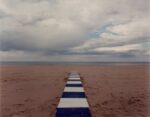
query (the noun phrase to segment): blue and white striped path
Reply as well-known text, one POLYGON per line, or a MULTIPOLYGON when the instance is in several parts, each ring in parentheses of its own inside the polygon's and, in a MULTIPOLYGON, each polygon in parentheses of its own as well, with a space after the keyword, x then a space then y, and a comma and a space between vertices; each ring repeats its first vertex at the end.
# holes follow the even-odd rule
POLYGON ((79 74, 75 72, 71 72, 70 74, 66 85, 61 99, 60 100, 60 101, 56 110, 56 116, 54 117, 92 117, 90 112, 89 107, 84 90, 82 84, 82 82, 81 82, 79 74))

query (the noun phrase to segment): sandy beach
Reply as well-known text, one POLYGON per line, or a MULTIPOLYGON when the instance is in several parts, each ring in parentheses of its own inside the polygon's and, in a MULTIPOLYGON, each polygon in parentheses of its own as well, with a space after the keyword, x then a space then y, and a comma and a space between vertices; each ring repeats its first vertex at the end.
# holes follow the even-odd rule
POLYGON ((1 91, 0 96, 1 106, 0 113, 0 117, 55 117, 55 112, 61 96, 65 86, 68 74, 71 71, 78 71, 81 76, 87 97, 93 117, 149 117, 150 115, 149 109, 150 103, 150 91, 149 85, 150 81, 149 70, 149 66, 140 64, 141 65, 108 65, 76 64, 71 64, 63 65, 65 64, 53 65, 23 65, 20 64, 16 65, 1 65, 0 72, 1 72, 0 81, 1 79, 0 87, 1 91))

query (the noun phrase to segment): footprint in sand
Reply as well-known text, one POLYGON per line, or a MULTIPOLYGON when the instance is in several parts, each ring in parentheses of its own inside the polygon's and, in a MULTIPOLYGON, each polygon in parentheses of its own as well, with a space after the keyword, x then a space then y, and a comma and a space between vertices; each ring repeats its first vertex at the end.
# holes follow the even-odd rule
POLYGON ((25 105, 23 104, 14 104, 13 106, 17 107, 20 106, 18 107, 25 105))
POLYGON ((30 99, 25 99, 24 102, 33 102, 35 100, 28 98, 30 99))
POLYGON ((103 103, 102 101, 102 105, 107 105, 108 103, 108 101, 104 101, 103 103))
POLYGON ((139 98, 135 97, 131 97, 128 101, 128 104, 131 105, 141 101, 139 98))

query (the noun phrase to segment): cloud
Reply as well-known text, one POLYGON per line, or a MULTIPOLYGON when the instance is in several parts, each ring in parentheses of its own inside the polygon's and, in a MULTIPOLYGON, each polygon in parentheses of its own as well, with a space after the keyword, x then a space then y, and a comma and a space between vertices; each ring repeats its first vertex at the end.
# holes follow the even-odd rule
MULTIPOLYGON (((139 51, 139 55, 144 56, 142 53, 144 50, 144 52, 149 51, 149 48, 144 47, 144 46, 147 42, 149 46, 150 42, 149 44, 150 39, 150 35, 149 33, 150 27, 149 18, 144 18, 142 19, 137 19, 134 21, 132 21, 115 25, 111 25, 106 28, 104 32, 100 33, 98 37, 87 41, 81 45, 72 49, 72 51, 81 52, 83 53, 88 51, 91 52, 91 51, 100 52, 100 51, 107 52, 109 51, 113 53, 114 52, 122 52, 123 55, 125 51, 133 55, 134 55, 134 53, 138 54, 139 51), (129 52, 133 51, 132 52, 132 53, 129 52)), ((108 54, 110 54, 109 52, 108 54)))
POLYGON ((90 57, 92 61, 98 60, 103 61, 105 57, 109 56, 110 60, 117 58, 117 60, 124 60, 125 55, 128 61, 129 60, 137 56, 142 60, 148 59, 149 51, 144 45, 149 42, 150 36, 149 32, 150 28, 150 24, 149 22, 150 18, 149 13, 149 0, 139 0, 135 1, 127 0, 112 0, 114 1, 106 0, 81 0, 25 0, 0 0, 0 55, 3 59, 9 58, 9 60, 29 60, 34 58, 40 60, 49 60, 49 58, 60 58, 57 60, 63 60, 68 58, 72 60, 71 57, 79 58, 77 60, 84 59, 80 56, 94 56, 94 58, 90 57), (25 56, 21 56, 22 52, 25 56), (95 57, 97 55, 99 59, 95 57), (43 56, 42 58, 38 56, 43 56), (99 56, 101 55, 104 57, 99 56))

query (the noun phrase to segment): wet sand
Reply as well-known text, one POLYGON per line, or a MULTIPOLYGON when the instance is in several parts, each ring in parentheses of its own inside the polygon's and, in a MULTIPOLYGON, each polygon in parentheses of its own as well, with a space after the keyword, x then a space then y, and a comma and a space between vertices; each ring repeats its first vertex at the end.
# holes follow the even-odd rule
POLYGON ((150 91, 149 84, 150 86, 149 65, 85 65, 80 65, 2 65, 0 69, 1 77, 0 75, 1 81, 0 86, 1 90, 0 95, 0 117, 55 117, 55 110, 57 106, 65 85, 67 76, 70 71, 78 71, 82 78, 83 83, 93 117, 149 117, 150 115, 149 111, 150 101, 150 91))

